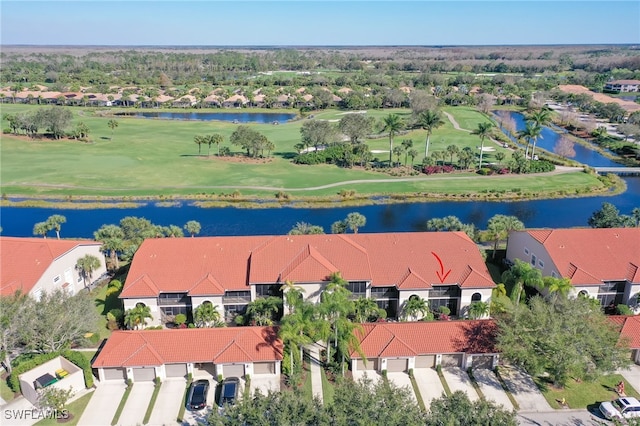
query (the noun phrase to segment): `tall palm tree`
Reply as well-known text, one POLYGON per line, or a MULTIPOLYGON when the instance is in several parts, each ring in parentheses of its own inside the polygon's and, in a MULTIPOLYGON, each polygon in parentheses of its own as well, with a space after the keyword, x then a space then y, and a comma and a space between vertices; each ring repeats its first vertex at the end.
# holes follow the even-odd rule
POLYGON ((205 302, 198 306, 194 311, 194 322, 195 326, 199 328, 224 327, 224 323, 222 320, 220 313, 216 307, 216 306, 209 302, 205 302))
POLYGON ((449 154, 450 158, 450 164, 453 165, 453 156, 459 154, 460 151, 457 145, 450 145, 446 147, 446 153, 449 154))
MULTIPOLYGON (((525 127, 522 131, 518 132, 518 137, 526 140, 527 144, 525 152, 525 158, 529 158, 529 146, 533 143, 535 147, 535 141, 540 137, 542 128, 533 121, 526 121, 525 127)), ((533 158, 533 150, 532 154, 531 158, 533 158)))
POLYGON ((479 165, 479 169, 482 168, 482 163, 484 148, 484 142, 486 138, 490 136, 491 130, 493 128, 493 124, 489 122, 479 122, 477 128, 471 134, 477 135, 481 139, 480 158, 479 165))
POLYGON ((286 306, 289 314, 293 314, 297 306, 302 302, 303 298, 303 293, 306 291, 301 287, 296 285, 293 281, 289 280, 285 280, 285 283, 280 287, 280 291, 282 291, 284 296, 286 306))
POLYGON ((101 249, 105 254, 109 255, 113 264, 116 269, 119 267, 118 258, 118 252, 122 252, 125 248, 125 242, 124 231, 119 226, 111 224, 112 225, 103 225, 101 228, 94 232, 94 237, 96 241, 100 241, 102 244, 101 249))
POLYGON ((510 216, 498 214, 488 220, 488 227, 487 229, 490 240, 494 242, 493 255, 492 257, 495 258, 495 256, 499 242, 503 240, 506 240, 510 232, 524 229, 524 224, 515 216, 510 216))
POLYGON ((140 328, 144 328, 147 323, 146 319, 153 319, 153 316, 151 314, 150 307, 143 304, 137 304, 135 308, 130 309, 126 311, 124 321, 125 325, 130 329, 138 330, 140 328))
POLYGON ((516 258, 513 266, 502 274, 502 279, 507 285, 512 284, 511 297, 512 301, 517 305, 520 303, 523 287, 526 286, 537 288, 543 285, 543 280, 540 270, 533 267, 530 263, 524 262, 516 258))
POLYGON ((206 142, 204 142, 204 137, 199 135, 195 135, 197 136, 194 136, 194 144, 195 142, 198 146, 199 152, 198 150, 198 155, 201 155, 201 145, 206 142))
POLYGON ((212 143, 216 145, 217 147, 217 156, 220 156, 220 149, 219 151, 220 144, 224 142, 224 138, 221 134, 215 133, 216 134, 212 134, 209 138, 209 145, 212 143))
POLYGON ((404 139, 401 144, 402 147, 405 154, 405 158, 404 162, 405 168, 407 165, 407 159, 409 150, 413 147, 413 140, 409 139, 404 139))
POLYGON ((303 312, 295 312, 284 317, 278 332, 278 336, 289 349, 290 365, 290 374, 294 369, 294 360, 299 349, 300 351, 299 361, 302 362, 302 348, 304 345, 313 343, 313 340, 306 332, 308 324, 303 312))
POLYGON ((423 129, 427 131, 427 136, 425 146, 425 159, 428 155, 429 145, 430 141, 430 137, 434 129, 438 128, 444 124, 444 122, 441 118, 439 113, 435 111, 430 110, 426 110, 419 114, 418 119, 418 123, 423 129))
POLYGON ((404 321, 416 321, 422 318, 429 310, 428 304, 426 300, 418 296, 411 296, 405 303, 402 310, 402 316, 401 316, 404 321))
POLYGON ((404 126, 402 119, 396 114, 389 114, 388 116, 383 118, 384 127, 382 131, 388 132, 389 138, 389 166, 391 167, 392 162, 393 148, 393 138, 404 126))
POLYGON ((33 232, 34 235, 39 235, 46 239, 47 234, 50 230, 50 228, 47 222, 39 222, 34 225, 33 232))
POLYGON ((85 287, 87 287, 87 279, 92 279, 93 274, 101 265, 99 258, 90 254, 86 254, 86 255, 78 259, 76 264, 76 268, 79 272, 83 279, 85 287))
POLYGON ((409 149, 408 151, 408 155, 411 159, 411 167, 413 168, 415 158, 418 154, 418 151, 415 149, 409 149))

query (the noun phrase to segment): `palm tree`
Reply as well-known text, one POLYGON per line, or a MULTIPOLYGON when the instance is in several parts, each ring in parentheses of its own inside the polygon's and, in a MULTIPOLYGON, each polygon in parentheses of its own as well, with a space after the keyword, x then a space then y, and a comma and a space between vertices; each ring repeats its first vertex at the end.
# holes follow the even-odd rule
MULTIPOLYGON (((533 123, 542 130, 542 127, 549 123, 551 120, 551 110, 544 108, 532 112, 527 119, 533 123)), ((534 158, 535 154, 535 150, 537 138, 543 138, 539 133, 533 140, 533 144, 532 153, 531 157, 534 158)))
POLYGON ((499 164, 501 164, 505 157, 505 153, 503 152, 497 152, 495 155, 495 157, 499 164))
POLYGON ((566 298, 573 288, 573 286, 569 278, 568 278, 543 277, 544 286, 550 294, 557 294, 561 296, 566 298))
POLYGON ((303 299, 303 293, 306 291, 301 287, 296 285, 293 281, 289 280, 285 280, 285 283, 279 288, 283 293, 288 312, 290 314, 294 312, 296 307, 298 306, 303 299))
POLYGON ((426 300, 418 296, 412 296, 406 301, 402 310, 402 316, 403 321, 416 321, 422 318, 429 310, 428 304, 426 300))
POLYGON ((124 321, 125 325, 130 329, 138 330, 141 327, 145 327, 147 323, 146 319, 153 319, 153 316, 151 314, 150 307, 145 305, 141 303, 138 303, 135 308, 130 309, 126 311, 124 321))
POLYGON ((459 154, 460 150, 459 150, 458 146, 454 145, 450 145, 446 147, 446 153, 449 154, 450 158, 450 164, 453 165, 453 156, 459 154))
POLYGON ((359 228, 365 226, 366 222, 366 217, 358 212, 353 212, 348 214, 345 221, 348 228, 352 230, 356 235, 359 228))
POLYGON ((216 144, 217 148, 217 156, 220 156, 220 153, 219 148, 220 144, 224 142, 224 138, 221 134, 215 133, 210 136, 209 140, 209 144, 214 143, 212 144, 216 144))
POLYGON ((459 152, 458 156, 459 163, 462 169, 468 169, 474 156, 472 151, 470 147, 465 147, 459 152))
POLYGON ((39 222, 34 225, 33 232, 34 235, 39 235, 46 239, 47 234, 51 229, 47 223, 48 222, 39 222))
POLYGON ((477 127, 471 134, 477 135, 481 139, 480 158, 479 165, 479 169, 482 168, 482 163, 484 148, 484 142, 486 138, 490 136, 491 130, 493 128, 493 124, 489 122, 480 122, 477 127))
POLYGON ((527 121, 524 129, 518 133, 518 138, 524 138, 527 142, 525 153, 525 158, 529 158, 529 147, 533 141, 535 147, 535 142, 540 136, 542 128, 535 123, 531 121, 527 121))
POLYGON ((409 151, 408 149, 408 154, 411 159, 411 167, 413 168, 415 158, 418 154, 418 151, 415 149, 410 149, 409 151))
POLYGON ((376 301, 370 298, 361 297, 354 301, 354 307, 353 316, 355 322, 360 323, 374 321, 380 318, 386 318, 386 311, 378 307, 376 301))
POLYGON ((471 303, 469 307, 469 317, 472 319, 479 319, 484 317, 489 314, 490 308, 489 303, 481 301, 477 301, 471 303))
POLYGON ((284 317, 278 332, 278 336, 289 349, 290 363, 290 375, 294 370, 294 361, 295 355, 300 350, 299 360, 302 362, 302 348, 304 345, 313 343, 313 339, 306 333, 308 326, 308 321, 303 312, 297 312, 284 317))
POLYGON ((319 305, 319 310, 322 317, 328 324, 328 328, 329 334, 321 337, 326 338, 327 359, 331 360, 330 353, 330 341, 333 336, 334 347, 338 345, 338 332, 339 326, 338 322, 340 318, 344 318, 353 311, 353 302, 349 299, 351 292, 346 288, 347 282, 341 276, 339 271, 331 274, 329 283, 327 285, 325 290, 322 294, 321 301, 319 305))
POLYGON ((269 297, 256 299, 255 301, 250 302, 247 308, 247 313, 255 323, 256 325, 263 326, 269 326, 273 325, 273 316, 279 311, 282 306, 282 298, 271 296, 269 297))
POLYGON ((116 270, 119 266, 118 261, 118 252, 122 252, 125 249, 124 232, 119 226, 111 224, 112 225, 103 225, 101 228, 94 232, 94 237, 96 241, 100 241, 102 244, 101 249, 104 253, 109 255, 116 270))
POLYGON ((57 238, 58 239, 60 239, 60 235, 61 225, 66 222, 66 218, 65 216, 56 214, 49 217, 46 222, 50 230, 55 230, 57 238))
POLYGON ((511 297, 512 301, 517 305, 520 303, 523 287, 526 286, 537 288, 544 284, 540 270, 533 267, 530 263, 524 262, 516 258, 513 266, 502 274, 502 279, 507 285, 512 284, 511 297))
POLYGON ((434 129, 438 128, 444 124, 444 122, 441 118, 439 113, 435 111, 430 110, 426 110, 419 114, 418 119, 418 123, 421 127, 427 131, 427 135, 425 147, 425 158, 428 157, 428 153, 430 140, 430 137, 434 129))
POLYGON ((389 166, 391 167, 392 162, 393 148, 393 139, 396 134, 402 129, 404 125, 401 118, 396 114, 389 114, 387 117, 383 118, 384 128, 382 130, 388 132, 389 138, 389 166))
POLYGON ((195 142, 198 146, 199 150, 198 155, 201 155, 201 146, 204 142, 205 144, 204 137, 204 136, 197 135, 195 136, 194 137, 194 144, 195 142))
POLYGON ((407 163, 407 159, 409 150, 413 147, 413 140, 409 139, 404 139, 401 144, 402 147, 405 154, 405 159, 404 164, 406 168, 407 163))
POLYGON ((193 220, 189 220, 184 226, 184 229, 190 234, 192 238, 196 235, 200 233, 201 228, 201 224, 197 221, 193 220))
POLYGON ((490 240, 494 242, 493 257, 494 259, 499 242, 506 239, 510 232, 524 229, 524 224, 515 216, 510 216, 498 214, 493 216, 488 222, 488 227, 487 232, 490 240))
POLYGON ((112 131, 110 140, 111 139, 112 140, 115 128, 117 128, 119 124, 116 120, 112 119, 110 120, 109 120, 107 124, 108 126, 111 130, 112 131))
POLYGON ((194 310, 194 323, 196 327, 201 328, 213 328, 224 327, 225 325, 218 310, 216 306, 209 302, 205 302, 200 305, 194 310))
POLYGON ((403 146, 395 146, 393 149, 393 154, 396 155, 397 160, 396 164, 400 165, 400 158, 404 151, 402 147, 403 146))
POLYGON ((99 258, 90 254, 86 254, 86 255, 78 259, 75 267, 79 272, 83 279, 85 287, 87 287, 87 279, 92 279, 93 272, 98 269, 101 265, 99 258))

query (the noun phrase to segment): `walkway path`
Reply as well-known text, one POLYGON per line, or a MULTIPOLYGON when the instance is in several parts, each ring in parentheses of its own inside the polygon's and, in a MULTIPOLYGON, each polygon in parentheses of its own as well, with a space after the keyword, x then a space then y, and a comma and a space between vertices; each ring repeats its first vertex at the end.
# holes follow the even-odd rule
MULTIPOLYGON (((448 119, 456 130, 472 133, 474 131, 467 129, 465 129, 461 128, 459 124, 451 114, 443 111, 443 113, 448 119)), ((489 138, 491 141, 500 146, 503 147, 503 143, 491 138, 489 138)), ((513 149, 509 148, 507 148, 511 150, 513 149)))
POLYGON ((316 343, 311 345, 306 346, 309 353, 310 361, 310 367, 312 390, 312 395, 320 400, 321 403, 323 403, 323 398, 322 377, 320 361, 320 351, 321 347, 316 343))

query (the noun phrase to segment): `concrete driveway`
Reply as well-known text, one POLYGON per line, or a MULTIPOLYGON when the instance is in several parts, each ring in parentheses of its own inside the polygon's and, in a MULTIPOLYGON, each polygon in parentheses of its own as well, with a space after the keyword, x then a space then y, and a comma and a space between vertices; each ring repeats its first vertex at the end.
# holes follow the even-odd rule
MULTIPOLYGON (((151 399, 154 388, 154 382, 149 381, 147 382, 138 382, 134 383, 126 403, 119 419, 118 425, 125 426, 135 425, 143 423, 144 417, 151 399)), ((114 399, 113 402, 117 409, 119 401, 114 399)))
POLYGON ((408 374, 404 372, 387 372, 387 379, 398 388, 408 388, 411 396, 414 401, 418 401, 417 400, 411 381, 411 380, 408 374))
POLYGON ((112 382, 96 382, 96 389, 83 414, 78 423, 79 426, 109 426, 125 391, 126 387, 124 381, 116 381, 112 382))
POLYGON ((280 376, 273 374, 262 374, 258 375, 251 376, 251 386, 250 392, 252 396, 257 390, 259 390, 261 394, 266 395, 271 391, 276 392, 280 392, 280 376))
POLYGON ((428 410, 433 399, 440 398, 444 393, 444 388, 436 370, 432 368, 414 368, 414 377, 424 403, 428 410))
POLYGON ((149 423, 151 425, 158 425, 175 423, 181 406, 183 402, 183 397, 187 380, 183 378, 168 378, 162 383, 149 423))
POLYGON ((501 375, 507 387, 512 394, 514 398, 518 403, 520 412, 532 412, 530 411, 546 412, 553 411, 536 385, 533 380, 526 372, 514 367, 505 365, 500 368, 501 375))
POLYGON ((472 384, 471 380, 466 371, 458 367, 443 367, 442 370, 443 375, 451 392, 461 391, 466 393, 471 401, 475 401, 479 399, 479 396, 472 384))
MULTIPOLYGON (((217 409, 217 406, 215 402, 215 398, 218 386, 217 382, 213 380, 209 380, 210 384, 210 388, 207 397, 207 406, 205 409, 197 411, 192 411, 186 408, 182 425, 193 425, 206 424, 206 419, 209 415, 212 409, 217 409)), ((241 386, 239 393, 241 396, 243 387, 244 380, 240 380, 241 386)))
POLYGON ((488 369, 479 368, 473 370, 473 374, 478 384, 481 391, 487 400, 491 400, 509 410, 513 410, 514 407, 503 388, 497 377, 493 371, 488 369))
POLYGON ((629 370, 620 370, 616 372, 621 374, 629 383, 636 391, 640 392, 640 365, 632 364, 629 370))
POLYGON ((357 382, 364 378, 365 377, 372 382, 373 385, 377 384, 381 379, 381 376, 377 371, 373 370, 359 370, 352 373, 353 379, 353 380, 357 382))

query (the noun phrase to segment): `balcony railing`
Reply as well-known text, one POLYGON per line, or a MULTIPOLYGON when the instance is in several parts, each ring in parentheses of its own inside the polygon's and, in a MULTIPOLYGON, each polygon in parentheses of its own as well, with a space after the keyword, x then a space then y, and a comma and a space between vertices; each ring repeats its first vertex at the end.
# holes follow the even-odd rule
POLYGON ((189 304, 189 298, 187 297, 178 297, 174 298, 159 298, 158 301, 158 305, 162 306, 171 305, 185 305, 189 304))
POLYGON ((223 304, 242 304, 251 302, 251 296, 249 295, 247 296, 224 296, 222 299, 223 304))

